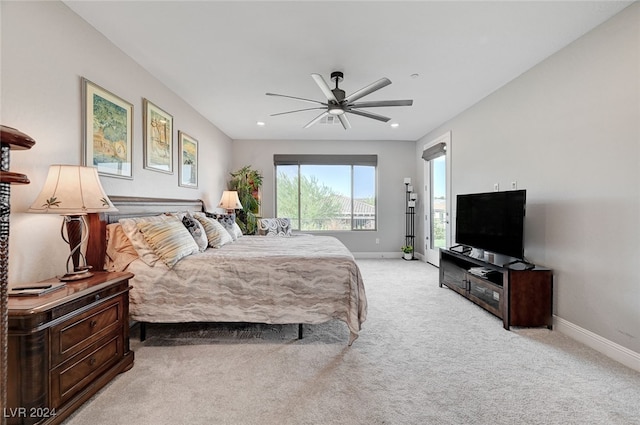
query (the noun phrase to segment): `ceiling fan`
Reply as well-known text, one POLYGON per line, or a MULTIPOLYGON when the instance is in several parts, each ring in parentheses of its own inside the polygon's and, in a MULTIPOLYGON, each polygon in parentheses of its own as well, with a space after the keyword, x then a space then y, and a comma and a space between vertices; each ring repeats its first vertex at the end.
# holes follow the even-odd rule
POLYGON ((360 110, 360 108, 364 108, 398 106, 411 106, 414 100, 395 100, 360 102, 355 102, 359 99, 391 84, 391 81, 387 78, 383 78, 347 96, 345 92, 338 87, 339 82, 343 81, 344 76, 342 72, 337 71, 331 73, 331 80, 335 81, 335 89, 330 89, 323 77, 319 74, 310 74, 327 99, 326 103, 314 100, 280 94, 266 93, 266 95, 290 98, 302 101, 320 105, 320 106, 272 114, 271 116, 281 115, 311 110, 319 110, 323 109, 326 110, 303 127, 307 129, 329 115, 337 117, 340 121, 345 130, 352 127, 346 115, 348 113, 357 115, 381 121, 388 122, 390 118, 382 115, 360 110))

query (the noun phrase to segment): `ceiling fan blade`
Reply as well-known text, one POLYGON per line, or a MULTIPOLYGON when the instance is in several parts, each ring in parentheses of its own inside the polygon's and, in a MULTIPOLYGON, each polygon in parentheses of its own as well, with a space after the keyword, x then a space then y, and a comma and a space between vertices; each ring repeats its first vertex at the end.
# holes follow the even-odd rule
POLYGON ((339 114, 338 117, 341 123, 345 130, 350 129, 351 127, 351 125, 348 119, 345 114, 339 114))
POLYGON ((286 95, 270 93, 266 93, 266 95, 271 96, 282 97, 294 99, 311 103, 325 105, 325 106, 328 104, 319 101, 308 99, 297 97, 286 95))
POLYGON ((388 122, 391 118, 376 114, 368 112, 350 109, 346 111, 346 112, 377 120, 385 122, 388 122))
POLYGON ((391 84, 390 80, 386 78, 383 78, 353 93, 345 98, 344 101, 348 103, 352 102, 363 97, 391 84))
POLYGON ((329 101, 338 102, 334 94, 324 79, 320 74, 314 74, 310 74, 323 93, 328 100, 329 101))
POLYGON ((305 125, 303 128, 308 128, 312 126, 328 115, 330 114, 328 113, 330 112, 326 111, 321 114, 305 125))
POLYGON ((323 106, 323 107, 308 108, 290 111, 272 114, 269 115, 271 116, 275 116, 299 112, 312 110, 325 109, 327 108, 323 106))
POLYGON ((379 101, 361 102, 348 105, 348 107, 353 108, 362 108, 377 107, 400 106, 412 106, 414 100, 389 100, 387 101, 379 101))

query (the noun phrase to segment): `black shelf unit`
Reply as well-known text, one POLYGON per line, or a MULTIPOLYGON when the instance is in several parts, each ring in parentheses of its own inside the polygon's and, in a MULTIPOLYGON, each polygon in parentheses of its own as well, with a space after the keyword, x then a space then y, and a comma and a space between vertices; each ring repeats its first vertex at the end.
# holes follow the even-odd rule
MULTIPOLYGON (((415 253, 415 206, 409 206, 411 205, 415 205, 415 197, 412 199, 413 190, 409 183, 405 183, 405 192, 406 196, 405 205, 406 210, 405 213, 405 246, 412 246, 415 253)), ((415 259, 413 252, 411 254, 411 259, 415 259)))

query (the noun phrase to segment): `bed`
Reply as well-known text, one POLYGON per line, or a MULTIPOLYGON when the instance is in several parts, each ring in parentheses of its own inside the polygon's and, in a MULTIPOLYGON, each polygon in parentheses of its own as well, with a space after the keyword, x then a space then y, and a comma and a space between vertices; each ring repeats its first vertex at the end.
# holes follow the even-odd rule
MULTIPOLYGON (((337 319, 345 322, 349 330, 349 346, 357 338, 367 314, 367 301, 362 277, 353 256, 340 241, 331 236, 294 235, 290 236, 241 236, 216 248, 211 247, 185 256, 173 264, 160 260, 149 266, 144 254, 132 260, 132 255, 117 264, 136 275, 131 281, 130 302, 130 316, 144 327, 145 323, 220 322, 235 322, 281 324, 317 324, 337 319)), ((146 217, 155 218, 169 212, 202 216, 205 207, 201 201, 122 197, 114 196, 110 198, 119 211, 90 217, 90 236, 87 259, 96 269, 102 269, 105 262, 113 268, 113 248, 107 253, 107 233, 112 233, 117 223, 126 223, 130 220, 137 220, 138 231, 142 232, 146 217)))

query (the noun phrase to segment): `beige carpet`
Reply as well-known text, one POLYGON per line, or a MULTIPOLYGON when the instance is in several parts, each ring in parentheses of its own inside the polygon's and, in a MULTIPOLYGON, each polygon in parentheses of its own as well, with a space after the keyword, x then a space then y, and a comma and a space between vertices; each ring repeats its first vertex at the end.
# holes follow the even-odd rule
POLYGON ((140 344, 134 333, 135 367, 117 378, 68 420, 65 425, 164 424, 367 424, 640 424, 640 374, 619 364, 557 332, 540 329, 503 330, 501 321, 448 289, 437 287, 437 269, 424 263, 390 260, 359 260, 369 300, 369 314, 359 339, 348 348, 348 330, 342 322, 305 326, 305 339, 296 340, 297 326, 229 326, 223 325, 149 326, 147 342, 140 344))

